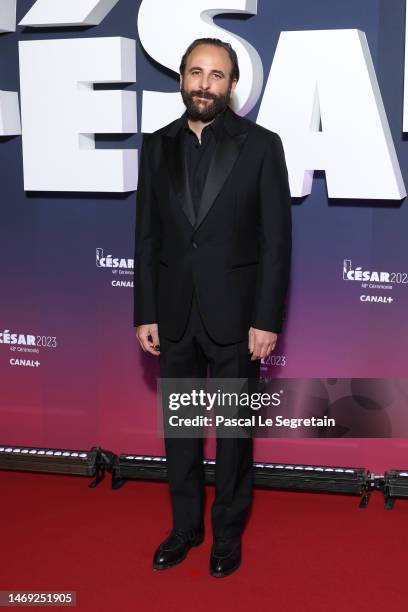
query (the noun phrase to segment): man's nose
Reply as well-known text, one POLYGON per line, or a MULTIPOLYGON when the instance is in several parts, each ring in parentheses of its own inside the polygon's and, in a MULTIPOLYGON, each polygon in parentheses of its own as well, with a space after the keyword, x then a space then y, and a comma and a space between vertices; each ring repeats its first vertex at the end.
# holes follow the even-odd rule
POLYGON ((201 75, 200 86, 203 91, 207 90, 210 88, 210 84, 209 77, 204 75, 201 75))

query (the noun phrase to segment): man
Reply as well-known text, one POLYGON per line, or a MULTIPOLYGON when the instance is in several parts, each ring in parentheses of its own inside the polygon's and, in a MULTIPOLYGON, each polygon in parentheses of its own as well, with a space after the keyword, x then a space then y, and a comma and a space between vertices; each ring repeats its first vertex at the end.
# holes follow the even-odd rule
MULTIPOLYGON (((186 50, 180 65, 180 90, 186 110, 180 118, 144 138, 141 155, 136 215, 134 321, 137 337, 143 350, 159 357, 161 378, 205 378, 208 365, 213 378, 253 378, 258 376, 260 359, 274 351, 284 315, 284 301, 288 283, 291 246, 290 196, 283 147, 278 135, 238 116, 228 105, 239 78, 238 57, 230 45, 219 39, 196 39, 186 50)), ((252 498, 252 439, 247 438, 217 438, 215 499, 212 508, 213 542, 210 561, 210 573, 217 577, 225 576, 237 569, 241 561, 241 536, 252 498)), ((204 536, 203 513, 204 476, 201 438, 176 438, 165 436, 168 476, 173 510, 173 529, 154 554, 154 569, 165 569, 182 561, 190 548, 201 543, 204 536)))

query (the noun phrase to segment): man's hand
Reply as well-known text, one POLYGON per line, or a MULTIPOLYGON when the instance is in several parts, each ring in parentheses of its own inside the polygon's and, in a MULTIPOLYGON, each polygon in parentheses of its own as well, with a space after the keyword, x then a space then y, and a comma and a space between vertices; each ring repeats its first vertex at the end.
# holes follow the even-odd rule
POLYGON ((160 355, 160 347, 158 329, 158 323, 153 323, 151 324, 146 324, 136 327, 136 336, 143 350, 148 352, 156 356, 160 355), (150 336, 151 340, 148 340, 150 336))
POLYGON ((278 334, 268 331, 261 330, 251 327, 250 328, 248 334, 248 347, 251 354, 251 360, 261 359, 270 355, 275 348, 278 338, 278 334))

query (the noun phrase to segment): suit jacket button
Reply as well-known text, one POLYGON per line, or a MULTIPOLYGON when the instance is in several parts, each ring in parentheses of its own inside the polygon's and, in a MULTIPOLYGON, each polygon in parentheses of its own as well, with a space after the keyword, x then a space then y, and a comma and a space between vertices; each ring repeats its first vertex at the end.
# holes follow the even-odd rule
POLYGON ((198 244, 194 241, 192 243, 193 248, 197 249, 198 248, 198 244))

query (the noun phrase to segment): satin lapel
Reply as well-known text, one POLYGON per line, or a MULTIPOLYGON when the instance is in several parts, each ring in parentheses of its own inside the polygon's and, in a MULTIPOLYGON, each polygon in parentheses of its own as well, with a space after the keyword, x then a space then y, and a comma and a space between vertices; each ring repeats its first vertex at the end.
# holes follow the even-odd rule
POLYGON ((225 132, 222 139, 217 145, 209 169, 203 191, 200 205, 195 226, 195 231, 204 220, 232 169, 247 136, 246 132, 240 133, 233 136, 225 132))
POLYGON ((192 226, 194 226, 195 220, 195 212, 190 190, 182 137, 182 130, 179 130, 175 136, 163 135, 163 151, 170 177, 174 187, 175 192, 180 201, 183 210, 192 226))

